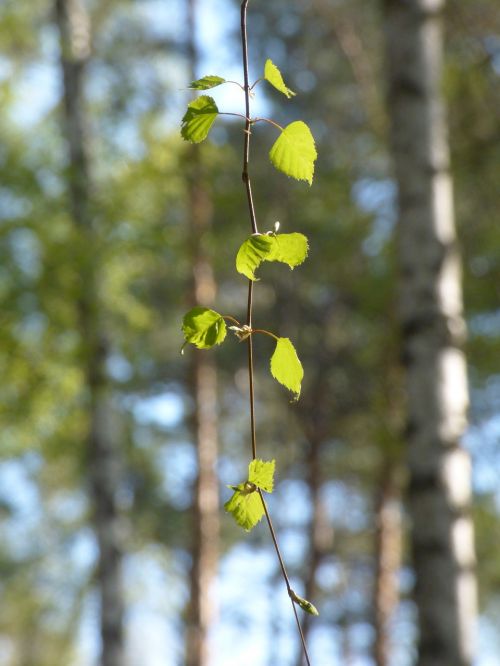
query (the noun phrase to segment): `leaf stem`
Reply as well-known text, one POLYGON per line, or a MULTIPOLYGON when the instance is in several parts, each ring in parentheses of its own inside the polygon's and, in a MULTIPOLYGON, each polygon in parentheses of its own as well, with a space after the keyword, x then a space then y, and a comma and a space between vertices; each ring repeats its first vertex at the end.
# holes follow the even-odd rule
POLYGON ((250 120, 243 114, 232 112, 223 112, 219 111, 218 114, 219 115, 232 116, 242 118, 246 120, 250 120))
POLYGON ((259 333, 267 335, 275 339, 275 340, 279 340, 279 337, 274 334, 271 332, 264 329, 252 329, 252 334, 255 333, 259 333))
POLYGON ((266 122, 274 126, 280 130, 281 132, 285 129, 277 123, 271 119, 263 117, 257 117, 259 118, 255 118, 251 119, 252 125, 253 123, 262 122, 266 122))
POLYGON ((250 87, 249 89, 250 91, 254 89, 258 84, 260 82, 264 80, 263 78, 258 78, 250 87))
POLYGON ((238 320, 231 316, 227 315, 222 315, 222 318, 226 320, 226 319, 232 322, 238 326, 241 326, 241 324, 238 320))

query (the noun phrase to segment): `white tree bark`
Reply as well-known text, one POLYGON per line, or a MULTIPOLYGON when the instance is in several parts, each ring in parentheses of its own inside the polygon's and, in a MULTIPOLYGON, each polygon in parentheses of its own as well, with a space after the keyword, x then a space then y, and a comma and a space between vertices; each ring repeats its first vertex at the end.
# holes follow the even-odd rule
POLYGON ((123 595, 121 581, 122 554, 120 532, 120 519, 115 497, 120 475, 120 460, 111 420, 112 410, 105 368, 106 354, 106 342, 102 331, 95 259, 96 236, 90 209, 90 187, 87 151, 83 88, 84 75, 90 52, 90 22, 83 3, 79 0, 55 0, 55 15, 60 35, 64 131, 68 153, 67 184, 69 205, 78 249, 80 277, 80 286, 77 301, 79 316, 82 360, 86 386, 88 428, 86 440, 89 482, 95 535, 98 546, 97 583, 100 601, 101 666, 123 666, 123 595))
POLYGON ((415 596, 419 617, 419 666, 466 666, 471 664, 476 607, 475 561, 472 524, 468 513, 471 494, 470 461, 460 442, 466 425, 468 398, 465 358, 461 348, 466 333, 462 312, 461 270, 455 232, 446 120, 441 88, 443 38, 442 33, 442 15, 445 0, 384 0, 386 12, 386 30, 392 146, 399 197, 398 249, 400 273, 400 318, 403 340, 403 358, 407 369, 408 415, 409 512, 412 523, 412 550, 416 577, 415 596))

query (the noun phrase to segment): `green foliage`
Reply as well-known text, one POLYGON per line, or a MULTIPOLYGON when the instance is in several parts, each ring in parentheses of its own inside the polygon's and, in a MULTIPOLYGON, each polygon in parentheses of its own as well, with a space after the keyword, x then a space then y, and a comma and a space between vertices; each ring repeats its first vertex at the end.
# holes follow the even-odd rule
POLYGON ((242 244, 237 254, 236 261, 237 271, 251 280, 256 280, 255 271, 263 261, 275 261, 287 264, 292 269, 304 262, 308 252, 308 242, 306 237, 298 232, 289 234, 254 234, 242 244))
POLYGON ((200 143, 206 138, 219 112, 216 104, 213 98, 209 96, 203 95, 189 103, 187 110, 182 120, 181 134, 184 139, 193 143, 200 143))
POLYGON ((249 472, 248 481, 267 493, 272 493, 273 491, 275 464, 275 460, 269 461, 265 461, 258 459, 253 459, 249 465, 249 472))
POLYGON ((296 95, 296 93, 289 89, 284 82, 282 75, 280 71, 276 65, 269 59, 267 59, 265 65, 264 72, 264 76, 265 80, 269 82, 273 87, 283 94, 288 98, 296 95))
POLYGON ((273 145, 269 154, 270 160, 275 167, 287 175, 298 180, 306 180, 311 186, 314 173, 314 163, 317 157, 317 153, 314 140, 309 128, 303 121, 295 121, 284 128, 281 134, 273 145))
POLYGON ((234 490, 234 492, 231 498, 225 503, 224 507, 226 511, 232 514, 238 525, 249 531, 260 521, 265 512, 263 502, 258 491, 259 489, 271 493, 273 492, 275 461, 266 461, 255 459, 250 462, 247 481, 236 486, 227 486, 234 490))
POLYGON ((196 90, 207 90, 218 86, 226 82, 225 79, 216 75, 207 75, 195 81, 191 82, 189 88, 196 90))
POLYGON ((301 384, 303 377, 303 369, 294 347, 289 338, 278 338, 275 350, 271 358, 270 369, 273 376, 276 380, 288 389, 295 394, 295 399, 299 399, 301 388, 301 384))
POLYGON ((184 315, 182 328, 186 343, 194 344, 199 349, 208 349, 223 342, 226 336, 226 325, 222 316, 218 313, 210 309, 202 307, 195 307, 184 315))

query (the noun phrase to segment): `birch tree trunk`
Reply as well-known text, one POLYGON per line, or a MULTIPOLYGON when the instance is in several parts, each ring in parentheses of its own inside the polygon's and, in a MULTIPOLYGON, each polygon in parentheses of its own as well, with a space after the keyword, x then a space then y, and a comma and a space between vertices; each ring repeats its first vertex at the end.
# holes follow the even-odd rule
POLYGON ((475 561, 472 524, 469 515, 471 488, 469 457, 460 444, 465 425, 468 396, 465 359, 461 347, 466 333, 462 312, 461 271, 456 239, 445 112, 440 88, 442 68, 442 15, 445 0, 385 0, 389 95, 388 99, 392 130, 392 147, 399 192, 398 248, 400 268, 400 318, 403 340, 403 356, 407 372, 408 413, 407 430, 409 478, 408 506, 412 525, 412 552, 416 578, 415 597, 419 618, 418 666, 466 666, 471 664, 476 605, 475 561))
POLYGON ((120 545, 120 526, 115 494, 119 478, 119 458, 112 432, 110 417, 110 398, 105 369, 106 343, 101 326, 96 259, 97 237, 90 209, 90 188, 83 90, 84 77, 90 53, 90 21, 81 0, 55 0, 55 14, 60 36, 64 130, 68 151, 67 184, 70 212, 75 229, 80 275, 78 302, 82 362, 84 367, 88 418, 88 429, 86 443, 89 482, 93 512, 94 529, 98 546, 97 580, 100 602, 101 666, 123 666, 123 598, 121 584, 122 551, 120 545))
POLYGON ((402 522, 400 500, 400 487, 396 475, 396 468, 393 462, 386 456, 379 485, 375 511, 376 519, 375 548, 374 622, 375 631, 374 652, 375 666, 388 666, 391 662, 392 641, 391 636, 391 623, 399 602, 399 577, 401 561, 402 537, 402 522))
MULTIPOLYGON (((215 602, 211 595, 211 588, 215 578, 218 555, 219 527, 219 504, 218 481, 215 470, 218 450, 217 374, 213 354, 193 353, 190 370, 192 395, 194 400, 193 417, 193 432, 197 454, 197 476, 194 488, 192 534, 192 563, 190 579, 190 602, 187 615, 186 650, 186 666, 206 666, 210 663, 209 631, 215 616, 215 602)), ((190 146, 187 171, 189 180, 188 201, 190 248, 192 279, 190 299, 193 305, 213 306, 216 292, 216 286, 212 266, 205 250, 205 243, 212 221, 212 203, 206 184, 200 146, 190 146)), ((196 0, 187 0, 188 34, 188 50, 192 81, 196 78, 197 53, 195 31, 196 0)))

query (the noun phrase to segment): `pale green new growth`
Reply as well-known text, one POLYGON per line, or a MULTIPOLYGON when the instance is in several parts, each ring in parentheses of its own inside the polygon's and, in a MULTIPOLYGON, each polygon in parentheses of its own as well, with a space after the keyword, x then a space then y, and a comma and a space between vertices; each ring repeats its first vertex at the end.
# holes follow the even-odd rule
POLYGON ((248 481, 266 492, 272 493, 273 491, 275 464, 275 460, 269 461, 265 461, 258 459, 253 459, 249 465, 249 472, 248 481))
POLYGON ((217 344, 221 344, 226 336, 226 325, 222 316, 218 313, 210 309, 202 307, 195 307, 184 316, 182 328, 186 342, 194 344, 198 349, 208 349, 217 344))
POLYGON ((234 494, 229 501, 225 503, 224 507, 226 511, 232 514, 237 524, 249 532, 261 519, 264 514, 264 508, 259 494, 256 490, 250 491, 245 491, 245 484, 240 484, 235 490, 234 494))
POLYGON ((273 87, 283 94, 288 98, 296 95, 296 93, 289 89, 284 82, 282 75, 280 71, 276 65, 269 59, 267 59, 265 65, 264 72, 264 76, 265 80, 269 82, 273 87))
POLYGON ((306 180, 311 186, 314 173, 314 163, 317 157, 314 139, 307 125, 301 121, 295 121, 288 125, 282 132, 270 150, 269 156, 272 163, 276 168, 289 176, 299 180, 306 180))
POLYGON ((272 494, 274 481, 275 460, 269 461, 265 461, 258 459, 254 459, 249 463, 248 477, 247 481, 236 486, 228 486, 235 491, 232 497, 225 503, 224 507, 226 511, 232 514, 236 522, 247 531, 251 530, 261 519, 264 514, 264 509, 262 500, 256 489, 260 489, 272 494))
POLYGON ((195 81, 191 82, 189 88, 196 90, 207 90, 218 86, 226 82, 224 78, 214 75, 207 75, 195 81))
POLYGON ((255 271, 263 261, 278 261, 286 264, 292 269, 304 262, 308 252, 308 242, 306 237, 298 232, 289 234, 266 234, 254 235, 249 238, 241 245, 236 258, 236 270, 251 280, 256 280, 255 271))
POLYGON ((315 616, 319 616, 319 613, 315 606, 312 603, 296 594, 292 589, 290 595, 293 601, 299 605, 304 611, 310 614, 315 616))
POLYGON ((188 104, 187 110, 182 120, 181 134, 184 139, 193 143, 198 143, 204 140, 207 136, 219 112, 215 102, 212 97, 203 95, 188 104))
POLYGON ((270 366, 271 374, 276 380, 295 394, 295 398, 299 399, 301 388, 301 383, 304 374, 302 366, 292 342, 287 338, 279 338, 277 342, 275 350, 271 358, 270 366))

